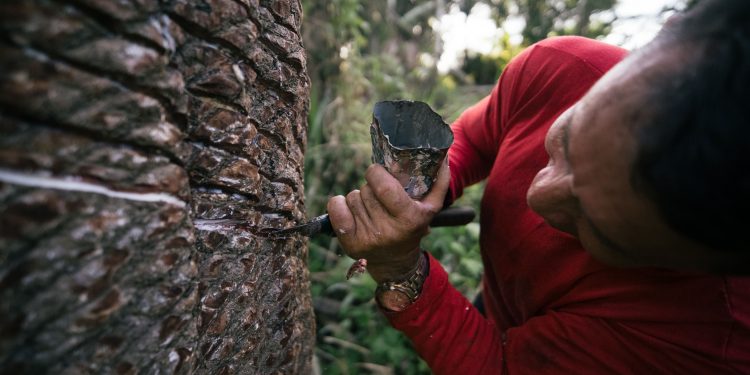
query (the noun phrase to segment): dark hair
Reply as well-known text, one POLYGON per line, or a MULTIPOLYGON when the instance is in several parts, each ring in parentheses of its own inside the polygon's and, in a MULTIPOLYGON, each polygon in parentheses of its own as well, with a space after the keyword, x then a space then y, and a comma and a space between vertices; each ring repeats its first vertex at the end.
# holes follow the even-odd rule
POLYGON ((648 195, 656 204, 666 222, 678 232, 694 240, 717 250, 750 252, 750 226, 750 111, 750 0, 703 0, 693 9, 669 22, 651 45, 638 54, 642 56, 653 48, 687 48, 688 58, 667 75, 649 83, 649 102, 655 102, 657 109, 646 125, 637 129, 638 150, 633 169, 633 182, 636 189, 648 195))

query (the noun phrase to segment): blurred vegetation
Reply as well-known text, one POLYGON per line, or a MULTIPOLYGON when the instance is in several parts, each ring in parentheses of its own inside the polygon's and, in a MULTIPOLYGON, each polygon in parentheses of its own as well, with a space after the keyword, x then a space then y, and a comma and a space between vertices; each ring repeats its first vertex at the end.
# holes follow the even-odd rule
MULTIPOLYGON (((363 184, 363 172, 371 162, 369 131, 372 107, 376 101, 394 99, 420 100, 426 102, 449 122, 453 121, 462 111, 488 94, 508 61, 528 45, 549 36, 574 34, 596 37, 608 34, 616 17, 598 17, 614 6, 617 0, 368 0, 303 0, 304 20, 303 31, 312 86, 307 149, 305 163, 306 205, 310 216, 323 213, 329 196, 347 193, 363 184), (492 53, 484 56, 467 52, 460 66, 444 74, 438 72, 435 64, 442 52, 442 43, 436 30, 437 21, 453 6, 468 13, 479 2, 490 6, 492 19, 499 25, 509 16, 523 18, 522 44, 513 44, 507 34, 497 40, 492 53)), ((373 299, 374 281, 366 275, 347 281, 344 276, 352 260, 344 256, 335 239, 318 236, 310 241, 310 264, 313 298, 317 319, 317 337, 316 360, 322 374, 426 374, 430 371, 414 352, 407 339, 392 328, 377 310, 373 299)), ((440 260, 449 273, 451 282, 471 300, 476 296, 482 269, 478 242, 480 225, 473 223, 465 227, 434 229, 421 245, 440 260)), ((481 185, 467 190, 457 205, 472 205, 478 212, 482 191, 481 185)))
POLYGON ((615 16, 610 21, 602 21, 591 17, 596 13, 612 9, 618 0, 568 0, 560 1, 538 0, 521 0, 517 2, 520 12, 526 15, 526 26, 522 33, 526 45, 531 44, 553 35, 579 35, 593 38, 610 33, 612 24, 616 20, 615 16))

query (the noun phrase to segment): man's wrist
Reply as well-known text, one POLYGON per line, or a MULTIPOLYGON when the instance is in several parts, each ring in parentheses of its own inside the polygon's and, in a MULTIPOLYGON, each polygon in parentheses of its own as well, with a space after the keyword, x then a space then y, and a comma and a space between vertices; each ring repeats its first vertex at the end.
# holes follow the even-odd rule
POLYGON ((415 302, 421 293, 423 285, 429 272, 429 261, 426 253, 420 251, 416 265, 407 273, 396 279, 379 282, 376 292, 376 300, 380 306, 389 311, 402 311, 415 302))
POLYGON ((400 280, 404 279, 412 272, 419 262, 422 252, 418 247, 411 254, 404 256, 404 260, 393 260, 387 263, 374 263, 372 259, 368 259, 369 262, 367 270, 371 277, 379 284, 389 281, 400 280))

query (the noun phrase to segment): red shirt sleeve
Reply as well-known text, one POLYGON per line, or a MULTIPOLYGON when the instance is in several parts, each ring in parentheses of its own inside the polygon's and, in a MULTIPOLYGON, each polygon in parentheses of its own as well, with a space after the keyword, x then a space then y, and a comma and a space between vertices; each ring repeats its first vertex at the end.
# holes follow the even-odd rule
POLYGON ((464 296, 449 284, 448 276, 438 261, 430 255, 429 275, 425 282, 422 293, 417 301, 404 311, 399 313, 383 312, 394 327, 404 333, 413 341, 416 350, 429 365, 434 374, 499 374, 502 367, 502 356, 501 334, 491 321, 483 317, 464 296))
POLYGON ((480 181, 487 177, 492 166, 502 138, 500 132, 498 106, 502 77, 492 93, 465 111, 451 126, 454 136, 454 142, 448 153, 452 176, 447 201, 451 202, 461 196, 464 188, 480 181))
MULTIPOLYGON (((562 374, 634 374, 745 373, 741 370, 729 367, 724 359, 682 349, 675 343, 650 334, 651 327, 660 322, 624 321, 565 311, 550 310, 543 315, 533 317, 520 326, 501 332, 491 320, 483 317, 468 300, 449 284, 447 274, 437 260, 430 256, 430 272, 420 298, 406 310, 398 313, 383 311, 395 329, 400 330, 412 340, 417 351, 436 375, 511 374, 557 375, 562 374)), ((710 341, 716 334, 716 325, 690 327, 707 339, 703 346, 725 345, 710 341)), ((747 364, 747 353, 729 353, 734 361, 747 364)), ((727 327, 718 329, 731 329, 729 321, 727 327)))
MULTIPOLYGON (((598 374, 621 373, 643 374, 652 373, 694 373, 696 368, 708 373, 723 373, 727 369, 722 361, 687 352, 674 353, 674 344, 648 335, 641 322, 622 322, 585 315, 553 310, 529 320, 521 326, 501 332, 490 319, 484 318, 448 281, 448 276, 438 261, 430 256, 430 272, 420 298, 403 313, 383 312, 394 327, 408 336, 413 342, 417 351, 436 375, 471 374, 598 374), (664 356, 663 362, 653 356, 664 356)), ((714 326, 706 326, 705 330, 714 330, 714 326)), ((712 336, 706 331, 706 337, 712 336)))

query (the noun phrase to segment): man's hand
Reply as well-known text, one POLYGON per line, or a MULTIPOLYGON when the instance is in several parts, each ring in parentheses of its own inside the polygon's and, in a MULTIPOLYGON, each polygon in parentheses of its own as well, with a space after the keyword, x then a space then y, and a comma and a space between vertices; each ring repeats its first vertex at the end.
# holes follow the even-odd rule
POLYGON ((421 201, 412 200, 406 193, 400 183, 381 166, 376 164, 369 167, 365 175, 366 183, 358 190, 354 190, 346 196, 335 196, 330 199, 327 206, 332 225, 343 248, 347 255, 355 259, 366 258, 368 271, 377 283, 398 279, 415 267, 420 254, 419 243, 422 237, 429 233, 429 224, 435 214, 441 210, 450 180, 447 156, 430 191, 421 201))

